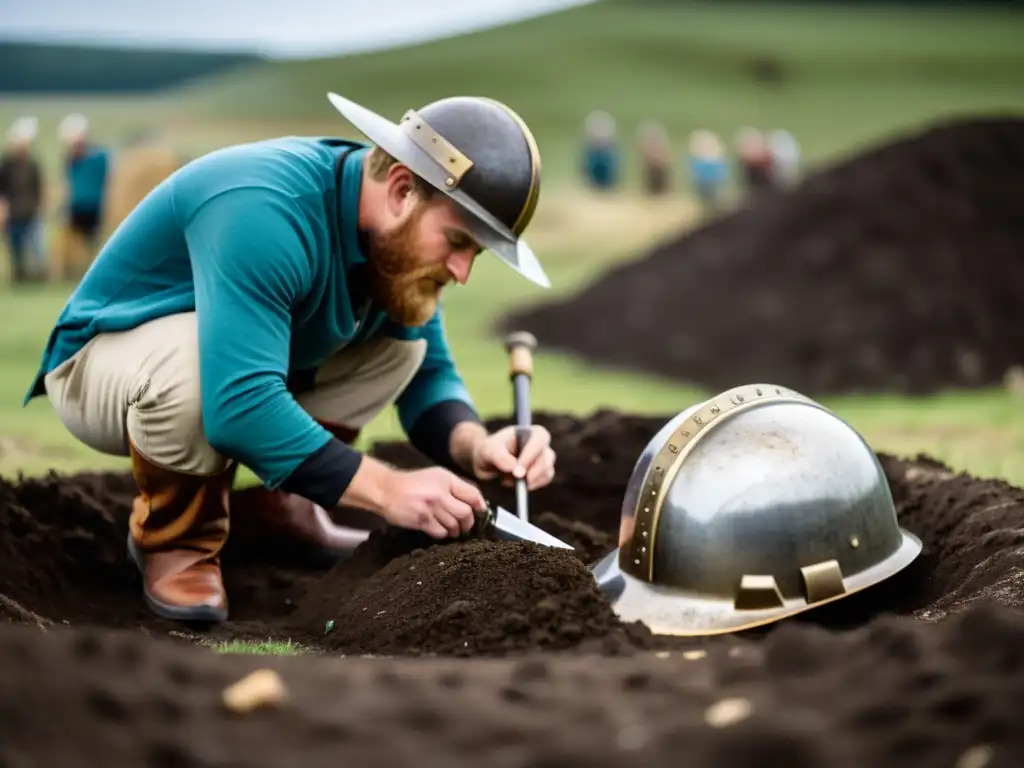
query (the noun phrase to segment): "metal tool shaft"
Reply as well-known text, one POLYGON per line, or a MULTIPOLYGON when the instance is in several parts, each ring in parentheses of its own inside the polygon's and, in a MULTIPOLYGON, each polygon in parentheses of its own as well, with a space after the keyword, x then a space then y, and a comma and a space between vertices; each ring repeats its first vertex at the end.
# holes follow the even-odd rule
MULTIPOLYGON (((529 440, 532 417, 530 402, 530 386, 533 372, 532 353, 536 346, 536 340, 530 333, 518 332, 509 335, 506 339, 506 347, 510 356, 510 375, 513 387, 513 400, 515 420, 516 448, 516 456, 520 455, 529 440)), ((517 516, 524 521, 529 520, 529 506, 527 482, 525 478, 516 479, 516 506, 517 516)))

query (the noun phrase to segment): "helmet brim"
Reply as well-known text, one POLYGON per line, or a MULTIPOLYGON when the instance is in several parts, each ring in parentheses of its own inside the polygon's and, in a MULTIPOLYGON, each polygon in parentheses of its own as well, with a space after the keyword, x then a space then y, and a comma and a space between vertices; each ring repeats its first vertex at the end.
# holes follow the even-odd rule
POLYGON ((677 636, 707 636, 744 631, 782 620, 844 598, 887 580, 910 565, 922 551, 922 541, 912 534, 901 529, 902 544, 884 561, 843 579, 844 592, 812 604, 804 599, 788 599, 782 606, 769 609, 745 610, 737 609, 732 600, 721 598, 715 599, 644 581, 623 571, 619 562, 621 550, 614 550, 592 566, 591 571, 600 588, 610 600, 613 610, 621 620, 626 622, 641 621, 654 635, 677 636))
POLYGON ((528 244, 463 191, 448 188, 445 182, 448 174, 394 122, 356 103, 333 92, 328 92, 328 98, 337 111, 371 141, 460 206, 467 230, 481 246, 495 254, 498 258, 531 282, 545 288, 550 288, 551 284, 540 262, 528 244))

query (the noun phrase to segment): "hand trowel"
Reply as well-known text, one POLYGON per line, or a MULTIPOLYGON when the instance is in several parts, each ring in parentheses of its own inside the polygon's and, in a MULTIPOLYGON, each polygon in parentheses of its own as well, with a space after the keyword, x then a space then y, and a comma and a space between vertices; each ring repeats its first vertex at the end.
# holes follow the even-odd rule
POLYGON ((477 513, 476 527, 482 530, 490 528, 499 539, 510 541, 527 541, 554 548, 574 549, 572 546, 549 534, 537 526, 527 521, 523 520, 499 506, 493 506, 487 502, 486 510, 477 513))

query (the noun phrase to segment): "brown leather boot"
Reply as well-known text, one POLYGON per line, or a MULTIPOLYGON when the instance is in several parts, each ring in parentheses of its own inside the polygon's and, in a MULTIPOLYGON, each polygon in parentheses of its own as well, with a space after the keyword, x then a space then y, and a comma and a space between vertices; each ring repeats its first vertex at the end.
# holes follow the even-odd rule
POLYGON ((232 492, 230 502, 233 515, 233 534, 239 538, 279 539, 282 543, 296 544, 318 559, 333 559, 348 554, 368 537, 367 531, 336 524, 322 507, 299 495, 270 490, 263 486, 256 486, 232 492))
MULTIPOLYGON (((369 536, 369 530, 383 525, 380 518, 367 511, 355 510, 335 514, 335 520, 324 508, 301 496, 257 486, 231 492, 230 506, 232 513, 233 536, 239 539, 278 539, 275 550, 285 550, 301 559, 327 565, 349 554, 369 536)), ((336 424, 320 421, 335 437, 349 444, 353 443, 359 434, 359 430, 336 424)))
POLYGON ((128 551, 143 576, 145 601, 156 614, 175 620, 205 622, 225 621, 228 615, 228 603, 220 568, 220 554, 229 534, 228 497, 233 470, 229 469, 216 476, 195 476, 160 468, 148 461, 131 445, 132 472, 141 493, 134 500, 129 522, 128 551))

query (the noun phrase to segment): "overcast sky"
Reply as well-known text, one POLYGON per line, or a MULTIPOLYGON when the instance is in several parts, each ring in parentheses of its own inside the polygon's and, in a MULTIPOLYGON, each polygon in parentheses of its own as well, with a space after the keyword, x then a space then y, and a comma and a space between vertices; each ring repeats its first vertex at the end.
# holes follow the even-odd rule
POLYGON ((246 50, 279 56, 314 56, 385 47, 445 36, 591 2, 586 0, 173 0, 159 3, 148 0, 0 0, 0 38, 186 47, 213 50, 246 50))

